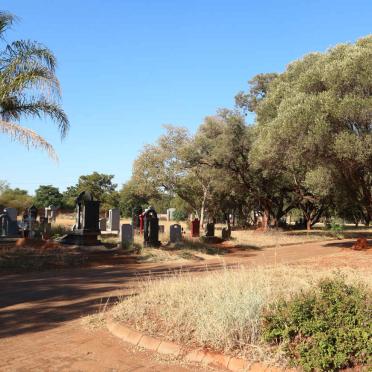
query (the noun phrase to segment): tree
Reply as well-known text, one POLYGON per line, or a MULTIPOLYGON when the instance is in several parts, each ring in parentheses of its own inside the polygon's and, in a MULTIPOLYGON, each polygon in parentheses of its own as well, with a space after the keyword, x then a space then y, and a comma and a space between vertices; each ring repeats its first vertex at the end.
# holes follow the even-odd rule
POLYGON ((101 201, 101 208, 104 212, 111 208, 119 207, 120 197, 119 193, 116 190, 117 184, 111 183, 115 175, 111 175, 95 172, 92 173, 92 174, 80 176, 77 184, 76 189, 72 189, 69 191, 76 191, 77 195, 84 191, 88 191, 92 194, 94 198, 101 201))
POLYGON ((342 189, 350 192, 354 198, 367 226, 372 218, 372 95, 372 35, 359 40, 354 44, 344 44, 336 46, 325 53, 313 53, 289 65, 286 71, 270 82, 263 99, 258 102, 255 108, 258 135, 252 160, 260 169, 279 170, 293 180, 293 191, 298 199, 298 204, 305 214, 309 229, 329 206, 333 195, 337 192, 334 181, 341 180, 343 184, 342 189), (321 195, 313 190, 322 190, 321 195))
POLYGON ((155 145, 147 145, 135 161, 133 169, 133 179, 139 186, 145 190, 150 190, 154 193, 167 194, 172 197, 176 195, 189 205, 190 208, 203 220, 206 196, 208 192, 210 180, 201 172, 199 167, 192 164, 189 157, 193 139, 185 128, 179 128, 172 126, 166 126, 166 134, 161 136, 155 145))
MULTIPOLYGON (((35 132, 17 123, 24 117, 35 117, 40 118, 45 115, 57 123, 62 139, 67 134, 69 123, 67 116, 58 102, 61 94, 60 85, 55 73, 56 59, 52 52, 46 47, 41 44, 27 40, 18 40, 6 45, 0 53, 0 131, 28 147, 36 147, 47 151, 51 157, 58 158, 51 144, 35 132)), ((0 40, 4 41, 4 32, 15 22, 15 18, 11 13, 0 12, 0 40)))
POLYGON ((0 196, 5 190, 9 189, 9 185, 7 181, 3 180, 0 180, 0 196))
POLYGON ((4 207, 13 208, 17 208, 19 213, 20 212, 27 208, 31 206, 33 202, 33 198, 29 195, 28 196, 28 191, 17 188, 13 189, 9 188, 5 189, 0 195, 0 205, 3 205, 4 207))
POLYGON ((36 188, 35 194, 34 203, 37 208, 44 208, 49 206, 52 205, 58 208, 62 206, 63 195, 60 193, 58 188, 51 185, 41 185, 37 190, 36 188))
POLYGON ((62 201, 62 208, 67 209, 65 210, 71 211, 75 209, 75 201, 78 195, 79 195, 78 191, 77 186, 70 186, 63 192, 62 201))

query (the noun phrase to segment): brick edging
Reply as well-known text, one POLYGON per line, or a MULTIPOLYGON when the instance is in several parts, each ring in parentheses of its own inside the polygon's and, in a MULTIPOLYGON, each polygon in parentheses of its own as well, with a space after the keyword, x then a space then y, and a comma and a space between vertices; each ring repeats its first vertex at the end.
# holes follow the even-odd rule
POLYGON ((270 372, 281 372, 284 370, 274 367, 270 367, 261 363, 252 363, 245 359, 228 356, 220 353, 208 351, 201 348, 195 349, 187 349, 176 343, 168 341, 164 341, 144 334, 132 329, 121 323, 114 321, 111 316, 106 316, 106 324, 108 329, 112 334, 126 342, 131 344, 137 346, 163 354, 171 355, 189 362, 195 362, 205 364, 211 364, 225 368, 231 371, 244 371, 259 372, 263 371, 270 372))

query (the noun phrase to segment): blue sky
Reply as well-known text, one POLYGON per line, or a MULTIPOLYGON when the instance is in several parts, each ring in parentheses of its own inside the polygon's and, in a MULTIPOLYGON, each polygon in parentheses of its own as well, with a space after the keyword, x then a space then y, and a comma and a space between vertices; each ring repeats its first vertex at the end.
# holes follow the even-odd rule
POLYGON ((132 164, 144 144, 154 142, 163 132, 162 124, 182 125, 194 132, 205 116, 213 114, 220 107, 233 107, 236 91, 247 89, 247 81, 257 73, 283 70, 288 63, 312 51, 323 51, 336 43, 353 41, 372 32, 372 4, 370 0, 293 0, 271 1, 215 0, 37 0, 2 0, 0 9, 9 11, 19 16, 19 21, 7 35, 9 41, 16 39, 32 39, 43 43, 53 50, 59 61, 58 74, 63 90, 63 106, 71 121, 71 129, 66 139, 61 143, 56 127, 48 120, 36 121, 25 119, 20 123, 37 131, 56 147, 60 160, 58 165, 48 158, 46 154, 37 150, 28 151, 0 133, 1 164, 0 178, 9 181, 12 187, 20 187, 33 192, 41 184, 53 184, 63 190, 69 185, 75 184, 79 176, 96 171, 115 175, 115 182, 120 185, 130 178, 132 164))

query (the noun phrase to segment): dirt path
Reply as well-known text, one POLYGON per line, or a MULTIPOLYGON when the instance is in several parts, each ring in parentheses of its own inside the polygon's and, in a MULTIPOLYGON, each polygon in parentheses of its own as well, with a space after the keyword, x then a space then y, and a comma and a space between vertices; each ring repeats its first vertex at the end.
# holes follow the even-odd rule
MULTIPOLYGON (((113 302, 117 296, 127 296, 137 287, 138 279, 146 275, 166 275, 173 270, 182 268, 175 263, 169 264, 138 264, 128 261, 115 266, 109 265, 86 268, 23 274, 0 274, 0 371, 175 371, 206 370, 200 366, 181 366, 172 362, 159 361, 154 354, 135 350, 130 346, 114 338, 106 330, 90 331, 81 326, 81 317, 96 312, 108 302, 113 302)), ((339 255, 345 252, 344 248, 351 246, 351 240, 304 244, 294 246, 254 250, 237 250, 221 259, 208 260, 208 270, 218 269, 223 265, 234 265, 238 264, 251 265, 281 263, 290 263, 306 259, 317 260, 339 255)), ((202 271, 206 267, 204 263, 182 265, 189 271, 202 271)), ((358 255, 365 252, 350 252, 358 255)))

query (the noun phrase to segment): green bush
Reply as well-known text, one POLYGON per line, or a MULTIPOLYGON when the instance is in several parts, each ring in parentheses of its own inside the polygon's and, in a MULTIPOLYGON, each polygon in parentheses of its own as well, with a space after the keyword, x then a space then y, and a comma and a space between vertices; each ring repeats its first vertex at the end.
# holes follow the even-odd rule
POLYGON ((173 219, 176 221, 183 221, 187 220, 188 216, 188 213, 185 211, 176 209, 173 213, 173 219))
POLYGON ((360 284, 356 285, 347 285, 342 277, 338 276, 334 279, 323 279, 317 287, 307 292, 302 292, 289 300, 281 300, 271 306, 263 316, 263 336, 265 341, 277 344, 282 344, 287 355, 294 365, 301 365, 305 371, 315 370, 332 371, 356 365, 371 363, 372 348, 371 295, 370 291, 360 284))

